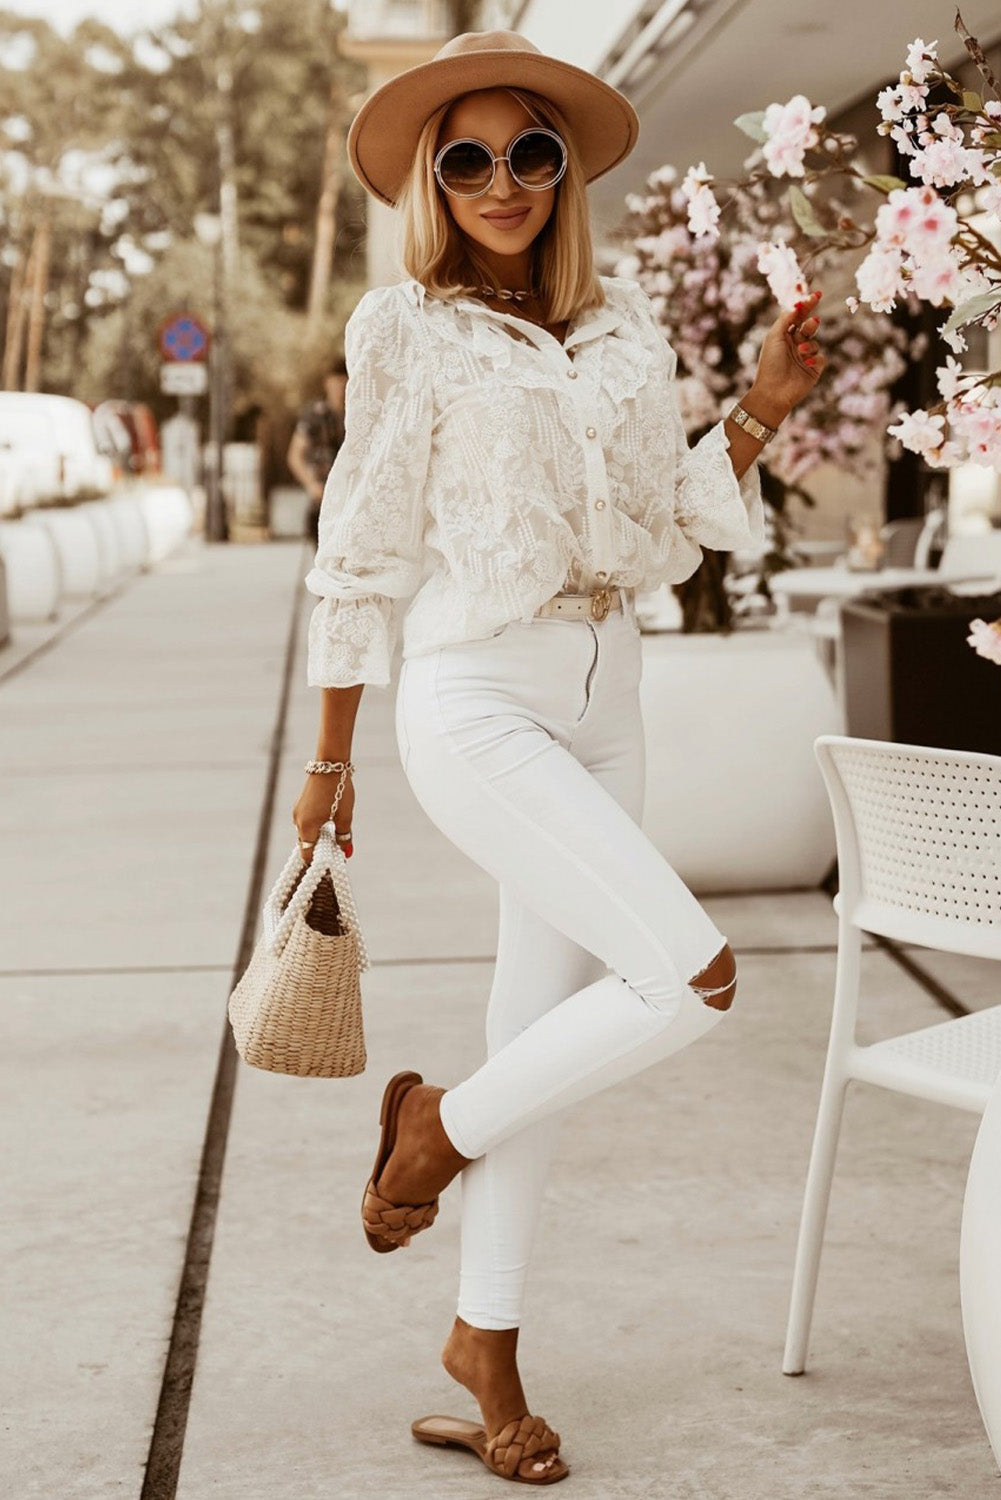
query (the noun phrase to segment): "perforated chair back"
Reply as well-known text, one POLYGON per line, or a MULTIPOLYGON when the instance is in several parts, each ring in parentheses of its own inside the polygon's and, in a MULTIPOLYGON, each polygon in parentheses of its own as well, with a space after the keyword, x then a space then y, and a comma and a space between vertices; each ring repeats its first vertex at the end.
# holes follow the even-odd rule
POLYGON ((840 872, 839 913, 856 927, 895 939, 985 958, 1001 959, 1001 757, 833 735, 818 737, 815 748, 831 802, 835 825, 840 872))

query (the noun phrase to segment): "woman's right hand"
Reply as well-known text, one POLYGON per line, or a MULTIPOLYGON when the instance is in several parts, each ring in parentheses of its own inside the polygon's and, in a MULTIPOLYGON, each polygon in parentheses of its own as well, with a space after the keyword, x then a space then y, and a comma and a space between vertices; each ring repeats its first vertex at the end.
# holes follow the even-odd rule
MULTIPOLYGON (((315 772, 307 775, 306 782, 292 812, 292 819, 297 831, 299 840, 314 845, 323 824, 330 820, 332 804, 341 773, 315 772)), ((349 771, 334 817, 337 834, 351 833, 355 796, 353 782, 349 771)), ((304 848, 300 842, 299 854, 306 864, 311 863, 313 847, 304 848)), ((349 859, 351 855, 351 844, 341 842, 340 846, 349 859)))

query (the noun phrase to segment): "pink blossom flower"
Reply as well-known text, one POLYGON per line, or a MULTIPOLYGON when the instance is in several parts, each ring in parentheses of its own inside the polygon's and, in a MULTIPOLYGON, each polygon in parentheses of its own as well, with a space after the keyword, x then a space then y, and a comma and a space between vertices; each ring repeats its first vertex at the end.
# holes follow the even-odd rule
POLYGON ((978 618, 970 622, 970 631, 966 641, 973 647, 977 654, 994 663, 1001 665, 1001 620, 987 622, 978 618))
POLYGON ((909 238, 923 208, 915 189, 893 189, 886 202, 878 208, 876 215, 876 225, 879 242, 884 245, 897 245, 907 249, 909 238))
POLYGON ((977 168, 977 164, 970 159, 975 155, 961 143, 951 140, 936 140, 914 155, 909 166, 911 175, 934 187, 951 187, 968 179, 977 168))
POLYGON ((959 267, 950 256, 932 257, 926 261, 914 263, 911 269, 910 285, 917 295, 934 306, 940 306, 946 300, 954 303, 960 283, 959 267))
POLYGON ((826 119, 825 106, 812 107, 806 96, 800 94, 792 97, 785 105, 773 103, 768 106, 763 115, 762 126, 767 138, 762 147, 762 153, 769 170, 773 176, 805 176, 803 160, 806 149, 817 144, 819 137, 814 125, 826 119))

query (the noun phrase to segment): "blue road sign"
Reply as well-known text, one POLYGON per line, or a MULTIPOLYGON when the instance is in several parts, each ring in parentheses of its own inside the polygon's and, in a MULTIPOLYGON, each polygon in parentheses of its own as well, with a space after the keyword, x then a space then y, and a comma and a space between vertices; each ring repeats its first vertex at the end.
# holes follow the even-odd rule
POLYGON ((171 317, 161 325, 159 336, 160 352, 166 362, 183 362, 202 361, 206 359, 209 345, 209 330, 194 314, 183 313, 171 317))

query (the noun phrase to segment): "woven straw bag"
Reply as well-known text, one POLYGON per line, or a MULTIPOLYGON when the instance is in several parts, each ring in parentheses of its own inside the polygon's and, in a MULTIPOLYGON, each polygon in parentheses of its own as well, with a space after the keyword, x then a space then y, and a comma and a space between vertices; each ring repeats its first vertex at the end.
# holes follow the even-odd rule
POLYGON ((336 841, 334 824, 330 820, 321 827, 309 865, 304 863, 296 846, 263 907, 263 930, 246 970, 229 997, 228 1014, 238 1052, 249 1065, 275 1072, 310 1077, 349 1077, 363 1072, 366 1062, 359 974, 370 966, 346 869, 346 857, 336 841))

